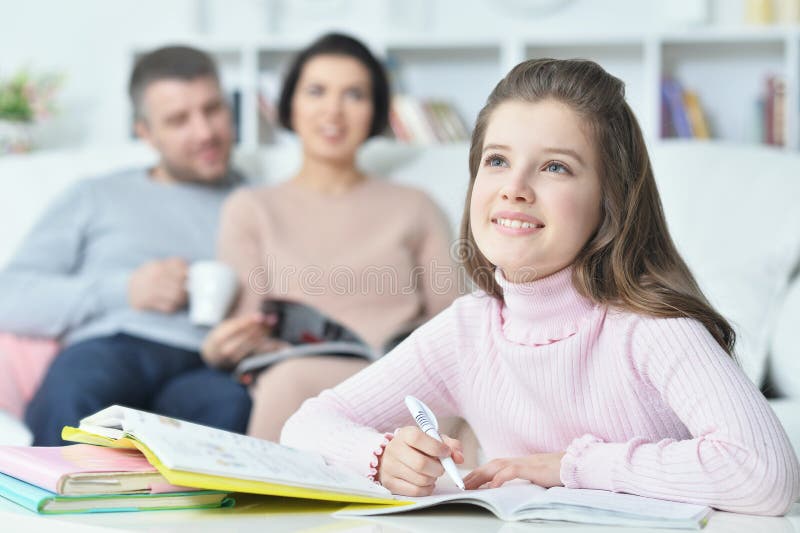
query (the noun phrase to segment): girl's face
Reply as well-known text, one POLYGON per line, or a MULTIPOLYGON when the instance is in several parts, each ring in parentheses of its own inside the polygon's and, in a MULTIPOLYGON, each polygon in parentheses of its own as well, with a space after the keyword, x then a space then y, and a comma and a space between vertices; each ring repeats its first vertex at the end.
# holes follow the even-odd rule
POLYGON ((355 156, 356 151, 366 139, 370 130, 373 113, 372 91, 370 75, 366 67, 355 58, 341 55, 318 55, 307 61, 303 67, 292 100, 291 125, 302 141, 306 155, 335 163, 350 163, 355 156))
POLYGON ((589 135, 584 131, 581 120, 571 108, 557 101, 548 99, 535 103, 508 101, 499 105, 490 116, 484 139, 482 159, 474 184, 470 202, 470 225, 479 249, 490 262, 502 269, 507 279, 519 283, 526 282, 552 274, 570 265, 600 224, 601 186, 598 172, 596 151, 589 135))

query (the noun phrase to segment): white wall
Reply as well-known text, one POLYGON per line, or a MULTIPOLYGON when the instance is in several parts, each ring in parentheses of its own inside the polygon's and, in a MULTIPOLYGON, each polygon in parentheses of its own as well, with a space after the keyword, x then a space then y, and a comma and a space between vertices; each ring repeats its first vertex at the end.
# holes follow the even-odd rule
POLYGON ((700 17, 714 24, 734 24, 741 20, 741 3, 737 0, 570 0, 560 10, 542 15, 524 9, 524 0, 0 0, 0 77, 25 65, 37 70, 55 69, 68 75, 59 100, 61 114, 41 128, 40 139, 43 148, 117 143, 127 140, 129 122, 126 84, 131 64, 129 51, 134 43, 150 42, 165 43, 200 32, 216 37, 255 37, 269 33, 284 34, 310 39, 322 31, 334 28, 354 32, 361 35, 416 32, 456 38, 562 28, 570 32, 582 29, 604 31, 617 28, 621 31, 664 28, 684 24, 675 20, 674 13, 684 13, 699 6, 700 17))

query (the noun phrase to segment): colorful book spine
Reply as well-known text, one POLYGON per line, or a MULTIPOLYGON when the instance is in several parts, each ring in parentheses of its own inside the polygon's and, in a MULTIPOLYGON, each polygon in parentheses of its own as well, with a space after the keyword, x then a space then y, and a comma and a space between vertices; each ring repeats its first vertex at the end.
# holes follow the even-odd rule
POLYGON ((689 121, 693 137, 700 139, 708 139, 711 137, 707 120, 700 104, 699 98, 696 92, 688 90, 683 91, 683 102, 689 121))
POLYGON ((759 100, 759 104, 761 139, 763 143, 775 146, 783 146, 785 143, 785 101, 786 95, 785 82, 780 76, 770 76, 766 78, 762 95, 759 100))
POLYGON ((671 79, 667 78, 662 81, 662 97, 668 110, 674 130, 675 136, 682 138, 692 138, 693 134, 691 124, 686 109, 683 96, 683 90, 679 82, 671 79))

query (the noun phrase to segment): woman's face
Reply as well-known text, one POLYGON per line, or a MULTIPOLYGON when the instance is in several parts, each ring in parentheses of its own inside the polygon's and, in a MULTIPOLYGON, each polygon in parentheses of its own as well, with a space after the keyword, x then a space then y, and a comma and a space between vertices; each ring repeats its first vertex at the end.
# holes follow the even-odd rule
POLYGON ((549 275, 570 265, 599 226, 601 213, 601 189, 596 152, 591 138, 584 130, 580 117, 568 106, 552 99, 533 103, 514 101, 503 102, 491 113, 482 148, 482 159, 473 187, 470 203, 470 225, 478 247, 489 261, 502 269, 507 279, 516 282, 526 282, 549 275))
POLYGON ((330 54, 312 57, 302 68, 292 100, 291 125, 302 141, 305 156, 334 163, 352 163, 358 149, 368 137, 373 115, 372 86, 369 71, 361 62, 350 56, 330 54))

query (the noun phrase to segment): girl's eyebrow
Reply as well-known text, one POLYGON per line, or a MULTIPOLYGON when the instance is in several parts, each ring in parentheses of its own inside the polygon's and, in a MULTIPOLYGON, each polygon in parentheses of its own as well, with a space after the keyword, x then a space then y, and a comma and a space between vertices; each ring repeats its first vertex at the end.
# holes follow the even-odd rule
POLYGON ((584 162, 580 155, 574 150, 566 148, 557 148, 554 147, 550 148, 544 148, 542 152, 548 153, 566 155, 571 157, 577 161, 580 165, 585 166, 584 162))
POLYGON ((484 146, 482 153, 484 153, 489 150, 501 150, 510 151, 510 147, 508 145, 494 144, 489 144, 484 146))

